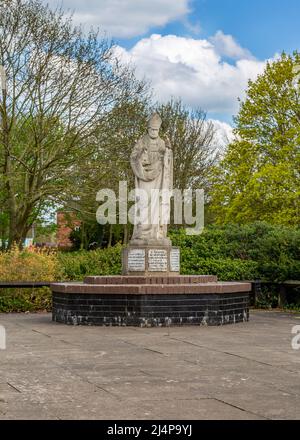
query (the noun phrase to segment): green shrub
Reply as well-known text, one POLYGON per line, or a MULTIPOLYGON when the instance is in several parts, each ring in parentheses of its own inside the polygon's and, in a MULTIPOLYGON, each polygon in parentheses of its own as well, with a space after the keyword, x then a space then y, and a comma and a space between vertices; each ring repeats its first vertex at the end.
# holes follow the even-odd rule
POLYGON ((186 250, 182 250, 181 274, 198 274, 217 275, 219 280, 227 281, 234 280, 238 281, 241 280, 252 280, 258 278, 258 263, 250 260, 246 261, 235 259, 230 259, 200 258, 192 252, 186 252, 186 250))
MULTIPOLYGON (((236 225, 216 226, 208 226, 200 236, 188 236, 183 229, 170 231, 170 235, 173 245, 181 248, 181 274, 210 274, 217 275, 219 279, 224 281, 237 280, 250 280, 259 279, 276 283, 288 279, 300 279, 300 229, 275 226, 262 222, 241 226, 236 225)), ((81 281, 88 275, 116 275, 121 273, 121 244, 110 248, 85 251, 50 253, 13 249, 8 252, 0 253, 0 281, 42 281, 63 280, 81 281)), ((8 289, 0 290, 0 311, 19 311, 47 309, 51 310, 51 295, 49 289, 8 289)), ((278 292, 265 290, 259 300, 261 306, 267 307, 275 304, 278 292)))
POLYGON ((0 289, 0 312, 22 312, 31 311, 31 312, 44 310, 51 311, 52 305, 52 296, 50 288, 44 287, 43 288, 9 289, 0 289))
MULTIPOLYGON (((63 275, 55 252, 50 252, 42 250, 32 249, 27 249, 20 251, 17 247, 13 247, 10 251, 0 253, 0 281, 50 281, 61 280, 63 275)), ((0 312, 14 312, 44 310, 51 310, 52 300, 50 288, 44 288, 35 289, 0 289, 0 312)))
POLYGON ((268 284, 266 285, 262 285, 260 293, 256 295, 256 304, 255 304, 257 308, 264 308, 268 309, 277 307, 278 305, 279 291, 280 289, 278 285, 274 284, 268 284))
MULTIPOLYGON (((204 259, 212 259, 220 261, 220 266, 219 278, 223 277, 223 263, 230 264, 230 260, 239 261, 244 268, 241 273, 247 279, 259 278, 266 281, 274 281, 279 282, 288 279, 300 279, 300 229, 276 226, 263 222, 258 222, 247 225, 208 226, 200 236, 187 236, 184 230, 172 231, 170 233, 173 245, 181 248, 184 270, 194 270, 197 260, 204 259)), ((241 279, 236 276, 234 279, 241 279)))
POLYGON ((63 274, 64 279, 81 281, 86 275, 116 275, 121 273, 121 253, 122 245, 117 245, 106 249, 99 249, 91 251, 62 252, 58 253, 58 258, 63 274))
MULTIPOLYGON (((181 274, 216 274, 220 280, 250 280, 257 279, 278 282, 288 279, 300 279, 300 230, 296 228, 278 227, 261 222, 241 226, 236 225, 216 226, 208 226, 201 235, 188 236, 183 229, 170 231, 170 235, 173 245, 181 248, 181 274)), ((65 279, 76 280, 81 280, 88 275, 112 275, 121 273, 121 244, 110 248, 90 251, 82 251, 63 253, 59 253, 58 257, 65 279)))

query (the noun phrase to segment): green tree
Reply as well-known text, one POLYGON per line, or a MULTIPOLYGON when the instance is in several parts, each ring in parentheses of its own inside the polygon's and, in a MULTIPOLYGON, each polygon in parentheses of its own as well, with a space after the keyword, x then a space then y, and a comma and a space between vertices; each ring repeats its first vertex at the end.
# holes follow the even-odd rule
MULTIPOLYGON (((94 146, 93 154, 84 161, 78 164, 73 174, 73 192, 67 206, 77 212, 77 216, 83 222, 82 234, 95 228, 96 212, 99 204, 96 200, 96 195, 99 190, 106 188, 113 190, 117 197, 119 190, 119 181, 127 181, 128 190, 134 189, 134 177, 130 163, 130 155, 136 141, 146 129, 146 124, 149 112, 148 100, 141 97, 137 99, 125 100, 111 109, 97 127, 93 138, 94 146)), ((109 247, 113 241, 120 241, 120 230, 123 230, 123 242, 127 244, 132 226, 128 224, 122 225, 115 225, 105 225, 103 229, 104 240, 109 247)))
POLYGON ((143 95, 144 83, 136 80, 133 71, 130 67, 120 65, 114 54, 113 44, 92 31, 85 34, 80 27, 75 27, 70 17, 66 17, 63 11, 58 9, 53 11, 39 0, 0 0, 0 65, 4 66, 7 78, 7 87, 3 88, 0 98, 0 199, 9 219, 9 242, 22 243, 27 232, 42 210, 50 204, 65 201, 72 190, 74 170, 79 162, 83 162, 94 153, 93 135, 106 113, 124 100, 143 95))
POLYGON ((223 160, 215 169, 214 186, 211 195, 211 209, 217 222, 222 223, 234 222, 239 223, 247 223, 257 220, 264 220, 276 224, 294 225, 299 223, 300 211, 299 207, 300 187, 300 100, 299 74, 297 70, 300 63, 300 56, 297 52, 290 56, 283 53, 279 60, 268 63, 263 74, 259 75, 256 81, 249 81, 246 98, 241 104, 239 112, 235 119, 236 127, 235 131, 236 137, 235 141, 229 145, 223 160))

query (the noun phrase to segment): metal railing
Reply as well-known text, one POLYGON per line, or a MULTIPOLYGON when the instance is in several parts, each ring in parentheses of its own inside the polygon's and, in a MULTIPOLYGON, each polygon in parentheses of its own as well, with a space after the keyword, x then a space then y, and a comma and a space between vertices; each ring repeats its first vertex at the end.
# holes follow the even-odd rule
POLYGON ((49 287, 53 283, 48 281, 44 282, 40 282, 24 281, 17 282, 13 281, 15 282, 0 282, 0 289, 9 288, 32 288, 49 287))

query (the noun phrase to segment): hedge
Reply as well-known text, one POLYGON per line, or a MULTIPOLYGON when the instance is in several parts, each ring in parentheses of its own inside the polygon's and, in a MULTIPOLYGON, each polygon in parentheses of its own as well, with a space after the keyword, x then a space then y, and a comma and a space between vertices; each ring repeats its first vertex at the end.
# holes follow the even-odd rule
MULTIPOLYGON (((61 267, 57 257, 56 253, 38 249, 32 250, 27 249, 20 251, 17 247, 13 247, 10 251, 0 253, 0 281, 46 281, 61 280, 64 276, 64 272, 61 267)), ((25 289, 0 289, 0 312, 17 312, 24 311, 47 310, 51 310, 51 293, 49 288, 32 289, 29 288, 25 289)))
MULTIPOLYGON (((300 279, 300 229, 276 226, 261 222, 241 226, 236 225, 216 226, 208 226, 200 236, 188 236, 183 229, 170 231, 170 235, 173 245, 181 248, 181 274, 214 274, 222 281, 260 279, 264 281, 280 282, 289 279, 300 279)), ((42 281, 63 280, 82 281, 86 275, 115 275, 121 273, 121 244, 110 248, 87 251, 49 253, 45 252, 13 249, 7 252, 0 253, 0 281, 42 281)), ((51 295, 49 289, 14 289, 0 290, 0 311, 51 310, 51 295)))
MULTIPOLYGON (((236 225, 216 226, 208 226, 201 235, 188 236, 183 229, 171 231, 169 234, 173 245, 181 248, 181 274, 213 274, 218 276, 221 281, 261 279, 265 281, 279 282, 288 279, 300 279, 300 229, 275 226, 262 222, 241 226, 236 225)), ((119 274, 121 270, 121 244, 111 248, 91 251, 81 251, 64 253, 57 255, 66 278, 73 280, 81 280, 87 275, 98 275, 119 274)))

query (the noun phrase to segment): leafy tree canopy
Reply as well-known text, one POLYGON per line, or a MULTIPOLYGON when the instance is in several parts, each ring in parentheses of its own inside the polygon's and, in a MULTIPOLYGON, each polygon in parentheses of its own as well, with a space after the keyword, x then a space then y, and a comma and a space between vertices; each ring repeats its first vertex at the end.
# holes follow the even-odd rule
POLYGON ((277 61, 267 63, 264 73, 259 76, 256 81, 249 81, 245 100, 241 103, 239 113, 235 119, 236 127, 235 131, 236 139, 229 146, 223 160, 215 169, 215 174, 211 208, 217 222, 222 223, 234 222, 239 223, 246 223, 257 220, 264 220, 276 224, 294 225, 299 223, 300 173, 300 87, 299 76, 300 54, 296 52, 291 56, 283 53, 277 61))

